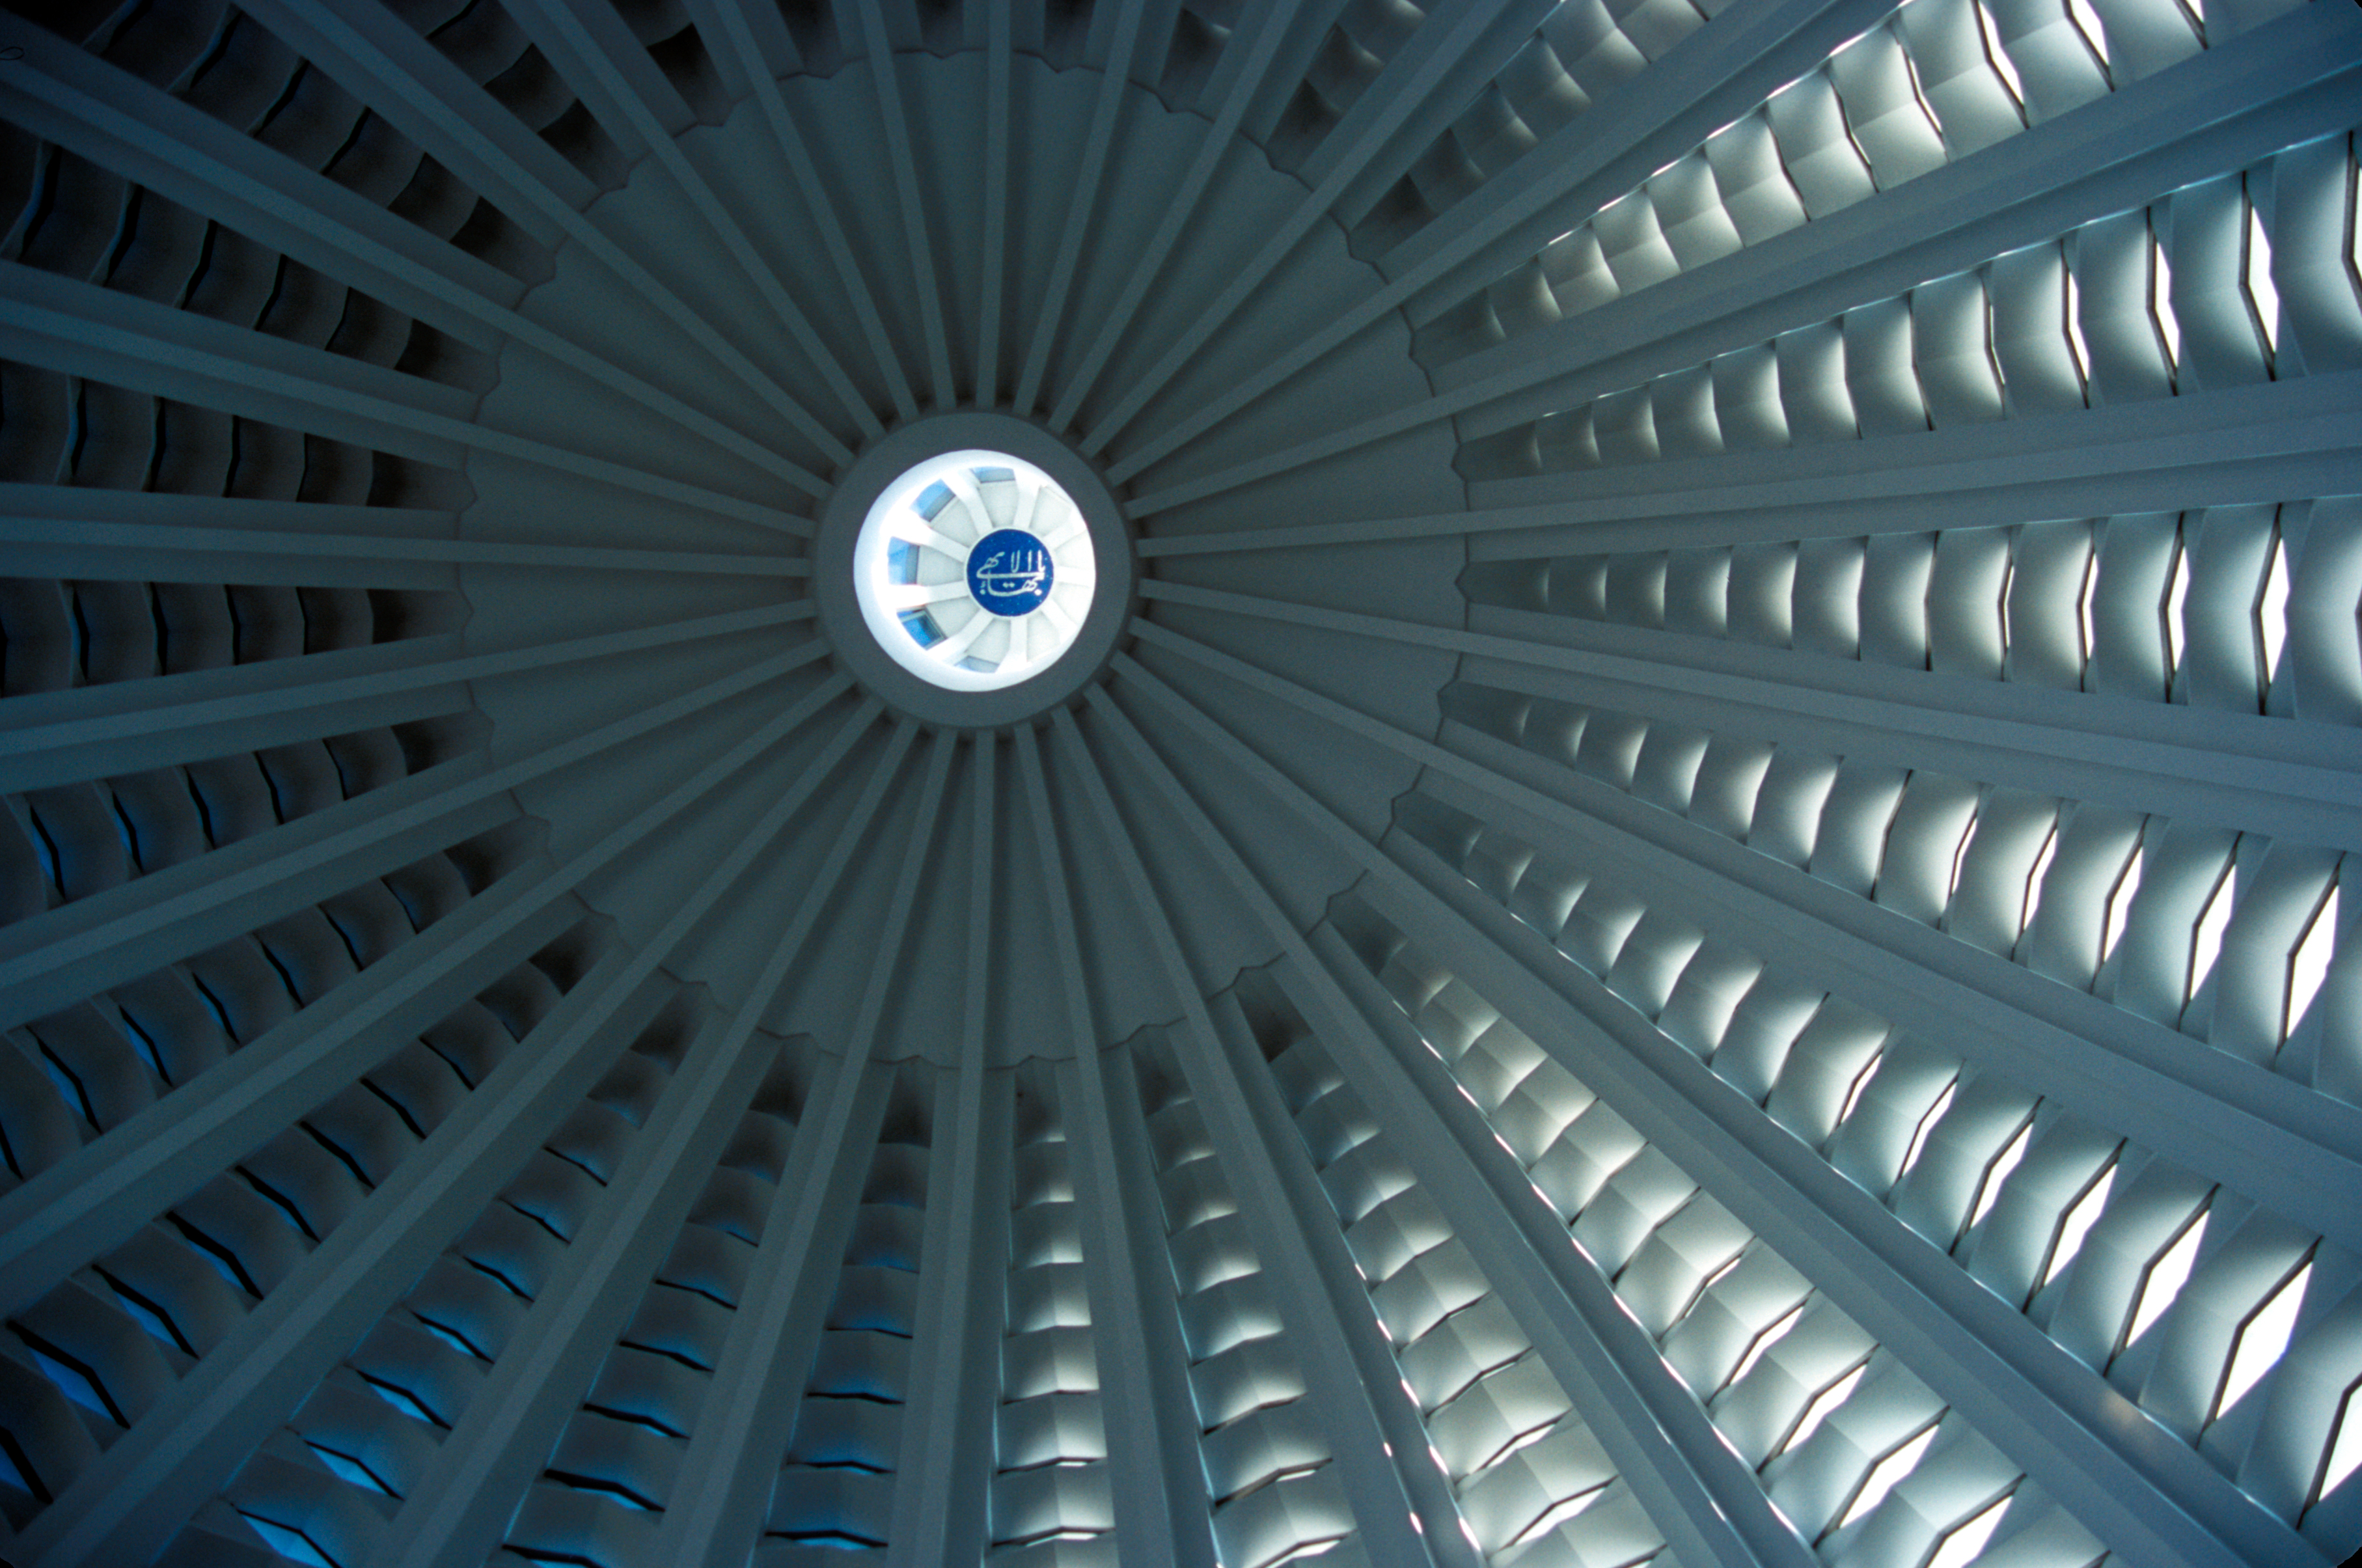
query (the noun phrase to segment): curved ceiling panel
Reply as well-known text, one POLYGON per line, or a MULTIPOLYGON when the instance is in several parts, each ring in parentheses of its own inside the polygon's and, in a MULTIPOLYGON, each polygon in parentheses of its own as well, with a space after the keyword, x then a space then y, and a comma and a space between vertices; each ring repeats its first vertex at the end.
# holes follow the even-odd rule
MULTIPOLYGON (((0 24, 0 1558, 41 1568, 933 1565, 1457 1568, 2011 1568, 2334 1562, 2362 1541, 2362 908, 2342 891, 2362 844, 2362 280, 2355 236, 2362 17, 2330 0, 254 0, 87 6, 0 24), (914 701, 821 604, 831 508, 889 455, 966 448, 988 414, 1098 501, 1121 631, 1041 684, 914 701)), ((1023 525, 988 464, 955 524, 918 502, 906 599, 966 592, 968 535, 1023 525)))

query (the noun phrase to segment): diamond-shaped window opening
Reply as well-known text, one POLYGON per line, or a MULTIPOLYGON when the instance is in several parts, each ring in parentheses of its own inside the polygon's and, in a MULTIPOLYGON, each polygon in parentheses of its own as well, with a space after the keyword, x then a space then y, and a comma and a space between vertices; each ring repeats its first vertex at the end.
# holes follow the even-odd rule
POLYGON ((1072 646, 1089 609, 1096 583, 1096 556, 1084 517, 1067 492, 1039 467, 1009 454, 973 448, 941 454, 912 467, 881 491, 866 517, 853 552, 855 595, 869 631, 896 663, 933 685, 956 690, 987 691, 1010 687, 1043 670, 1072 646))

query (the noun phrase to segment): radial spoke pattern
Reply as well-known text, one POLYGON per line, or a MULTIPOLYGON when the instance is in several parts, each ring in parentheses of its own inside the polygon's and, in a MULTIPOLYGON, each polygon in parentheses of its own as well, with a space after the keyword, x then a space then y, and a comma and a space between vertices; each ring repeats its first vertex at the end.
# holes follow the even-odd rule
MULTIPOLYGON (((2011 1568, 2338 1562, 2362 1536, 2362 14, 2334 0, 1083 0, 83 1, 0 32, 0 1557, 30 1568, 824 1567, 1199 1568, 2011 1568), (955 408, 1027 417, 1098 465, 1131 527, 1140 591, 1115 656, 1072 705, 995 731, 921 724, 834 658, 812 564, 839 480, 880 435, 955 408)), ((1067 546, 992 469, 897 535, 890 605, 977 668, 1054 657, 963 602, 969 546, 1011 525, 1067 546)), ((1043 593, 1062 631, 1088 600, 1087 561, 1043 593)))

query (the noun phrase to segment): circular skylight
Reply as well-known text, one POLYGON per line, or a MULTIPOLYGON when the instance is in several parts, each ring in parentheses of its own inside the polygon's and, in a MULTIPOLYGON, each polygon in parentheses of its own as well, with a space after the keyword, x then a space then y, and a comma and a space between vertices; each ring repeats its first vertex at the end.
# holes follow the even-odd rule
POLYGON ((855 596, 870 633, 898 665, 933 685, 953 690, 988 691, 1013 686, 1054 662, 1076 641, 1092 602, 1097 564, 1089 531, 1073 498, 1042 469, 1012 454, 968 448, 937 455, 903 471, 872 502, 855 543, 853 566, 855 596))

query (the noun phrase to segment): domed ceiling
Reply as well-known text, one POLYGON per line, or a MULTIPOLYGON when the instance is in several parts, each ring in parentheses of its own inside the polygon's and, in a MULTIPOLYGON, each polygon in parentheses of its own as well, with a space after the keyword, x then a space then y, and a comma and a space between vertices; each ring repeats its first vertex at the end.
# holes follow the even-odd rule
POLYGON ((98 0, 0 21, 0 1558, 24 1568, 818 1565, 1933 1568, 2336 1562, 2362 1533, 2362 899, 2341 898, 2362 840, 2362 288, 2355 231, 2362 13, 2327 0, 98 0))

